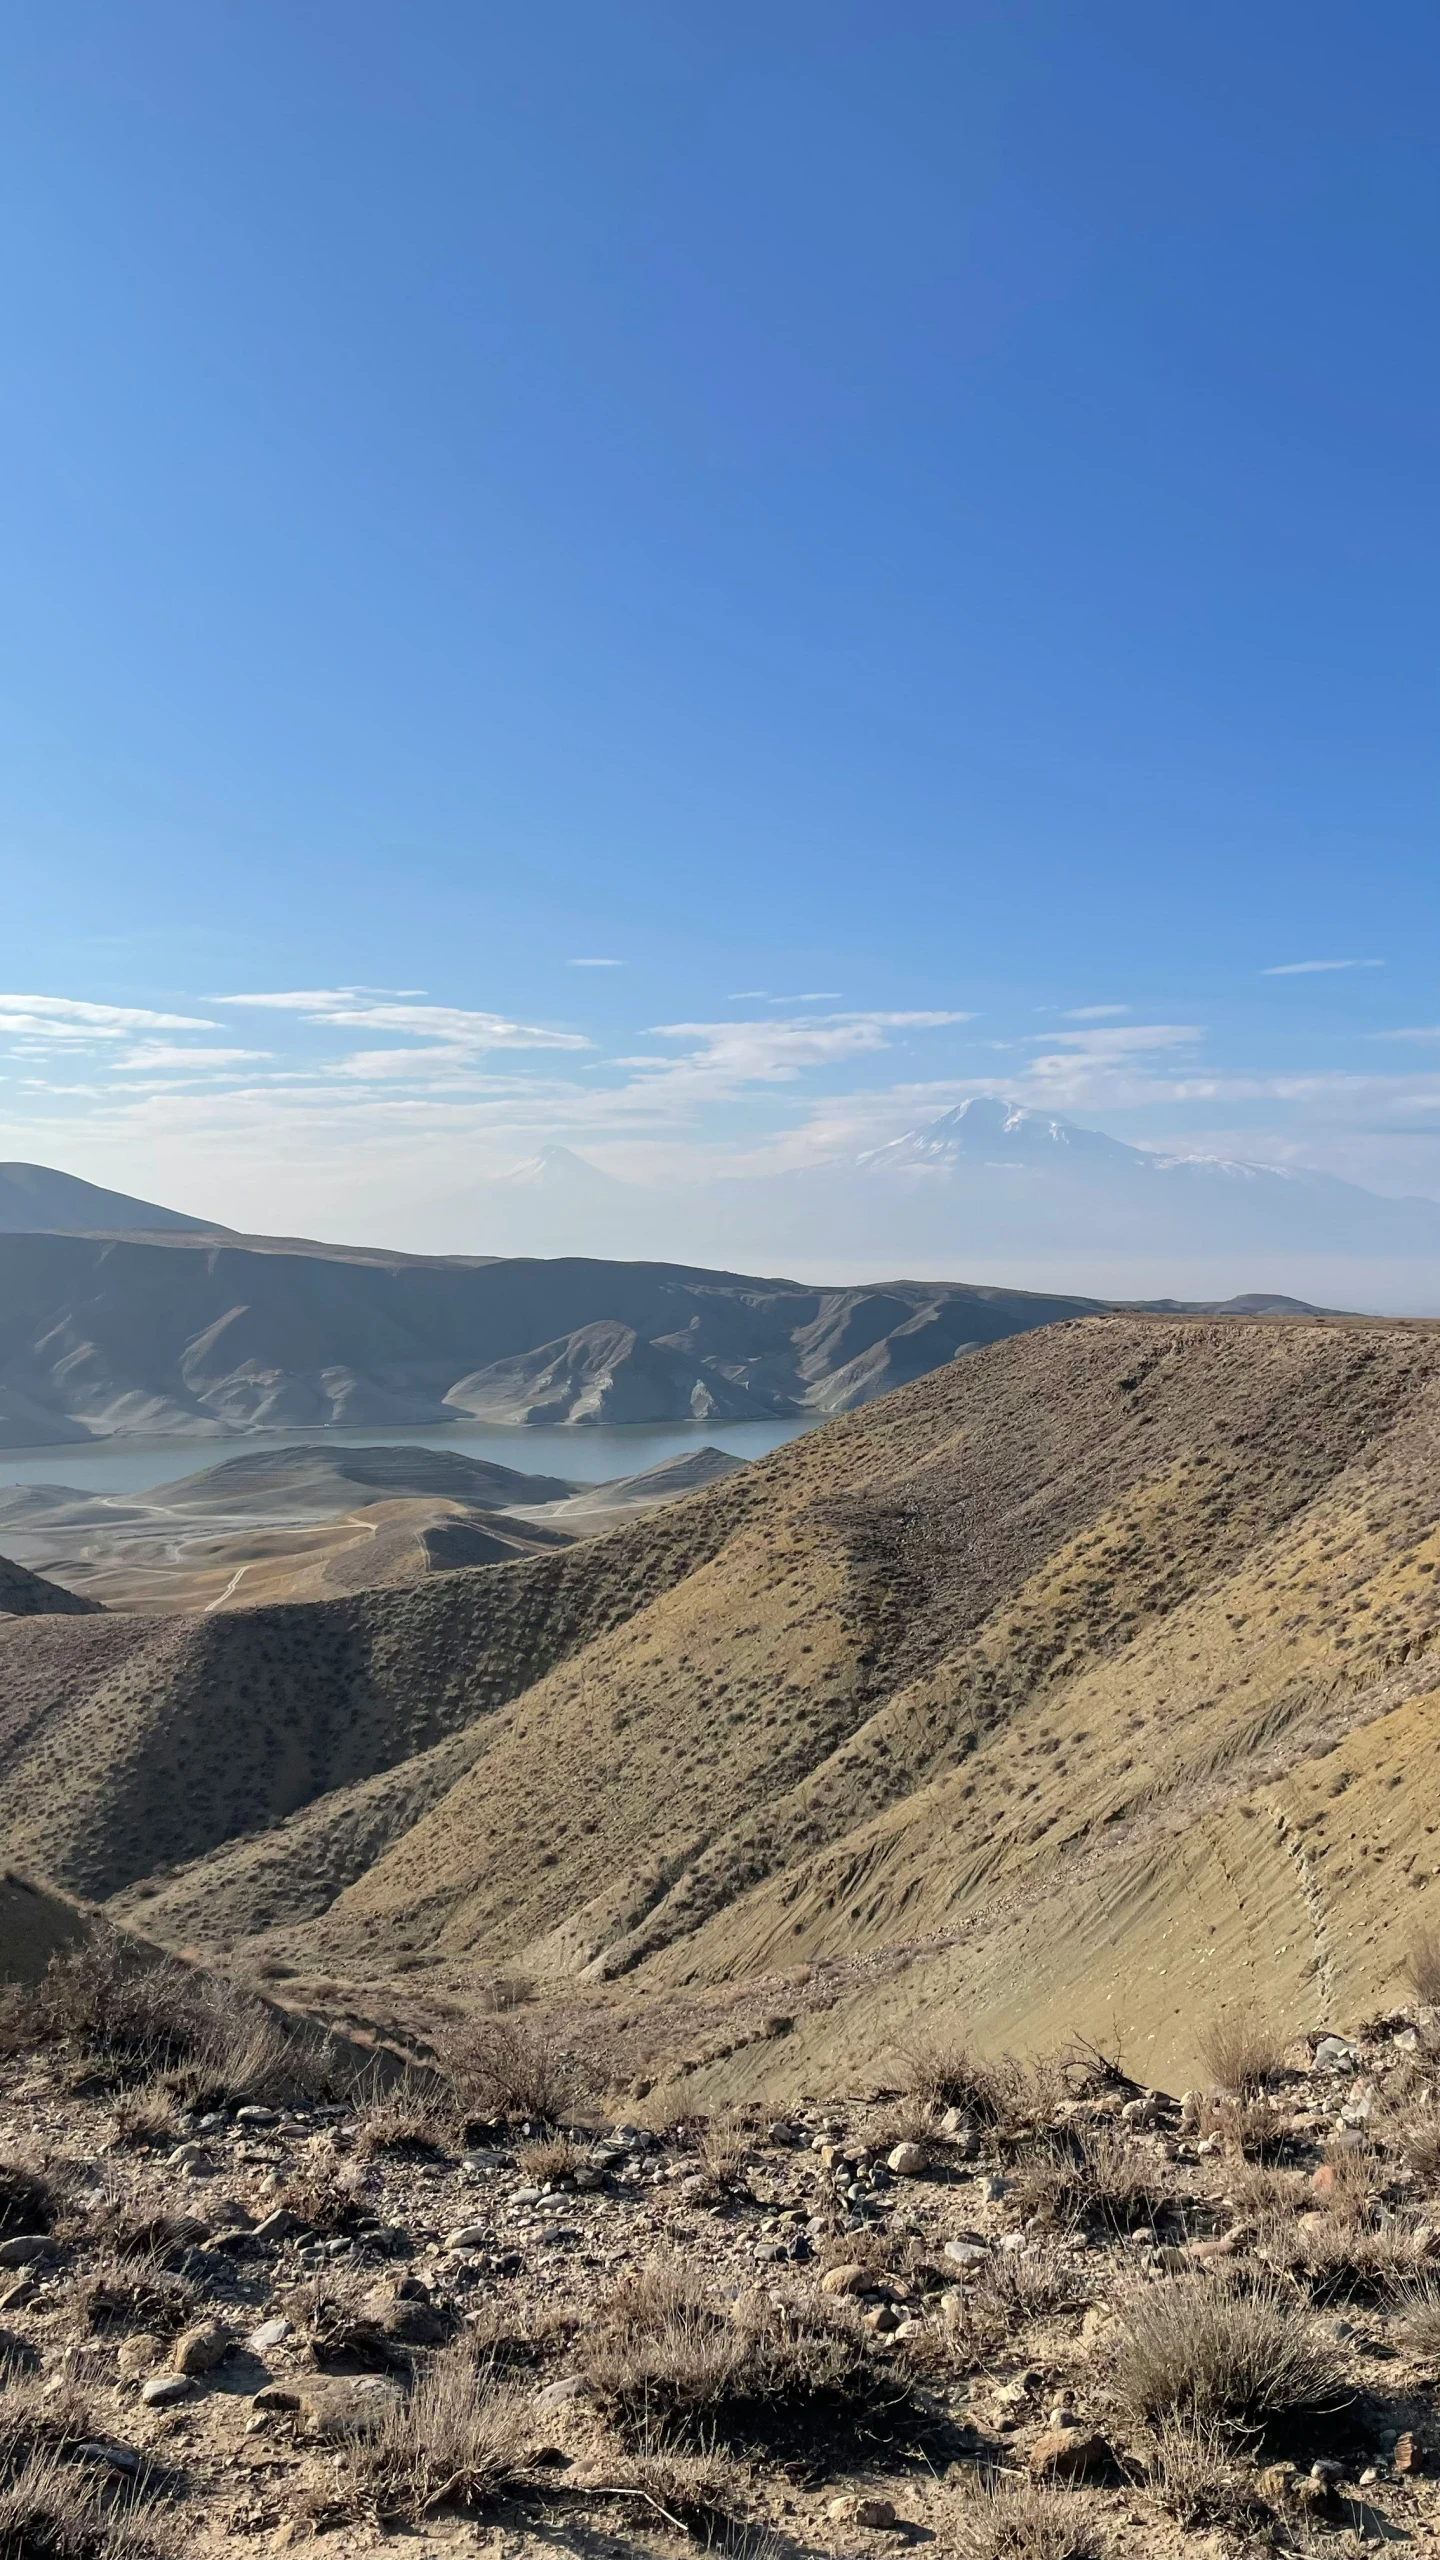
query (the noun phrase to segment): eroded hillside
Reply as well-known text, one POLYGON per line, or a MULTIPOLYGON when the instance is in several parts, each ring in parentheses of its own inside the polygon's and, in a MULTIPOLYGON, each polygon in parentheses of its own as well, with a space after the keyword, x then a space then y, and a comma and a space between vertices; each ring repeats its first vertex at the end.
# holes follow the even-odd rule
POLYGON ((943 2001, 998 2043, 1122 2029, 1148 2068, 1172 2067, 1216 1967, 1304 2014, 1355 2013, 1396 1974, 1417 1911, 1440 1909, 1434 1790, 1440 1623, 1440 1340, 1406 1326, 1224 1324, 1113 1317, 1011 1339, 842 1420, 667 1512, 540 1562, 437 1577, 427 1589, 121 1634, 106 1624, 4 1630, 6 1696, 27 1696, 7 1765, 24 1777, 6 1846, 90 1893, 146 1884, 146 1926, 180 1944, 249 1940, 255 1954, 370 1989, 398 1970, 450 1998, 490 1967, 518 1963, 564 1998, 684 2010, 751 1980, 786 1983, 795 2032, 780 2042, 701 2038, 684 2060, 703 2089, 824 2085, 874 2061, 909 2016, 943 2001))

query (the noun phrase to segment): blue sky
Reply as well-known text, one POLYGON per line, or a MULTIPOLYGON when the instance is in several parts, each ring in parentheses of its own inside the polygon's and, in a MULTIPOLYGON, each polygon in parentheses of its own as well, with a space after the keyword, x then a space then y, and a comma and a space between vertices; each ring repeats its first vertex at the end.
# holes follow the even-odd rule
POLYGON ((1440 1008, 1435 945, 1439 22, 1415 1, 1243 5, 675 0, 391 0, 13 0, 0 27, 0 536, 7 565, 0 611, 0 1153, 52 1162, 242 1223, 440 1242, 453 1189, 556 1138, 625 1173, 792 1161, 884 1137, 973 1090, 1043 1102, 1141 1143, 1217 1148, 1440 1196, 1440 1008))

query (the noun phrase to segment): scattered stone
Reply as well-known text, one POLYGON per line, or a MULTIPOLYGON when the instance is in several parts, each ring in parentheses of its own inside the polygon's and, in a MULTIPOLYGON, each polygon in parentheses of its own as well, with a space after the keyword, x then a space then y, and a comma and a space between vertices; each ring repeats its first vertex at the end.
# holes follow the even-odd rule
POLYGON ((961 2266, 975 2266, 984 2263, 990 2255, 989 2245, 973 2234, 945 2241, 943 2253, 947 2259, 961 2266))
POLYGON ((491 2235, 487 2227, 482 2225, 463 2225, 449 2234, 445 2246, 449 2251, 460 2252, 480 2250, 489 2245, 491 2235))
POLYGON ((1029 2464, 1033 2477, 1044 2480, 1077 2480, 1089 2477, 1109 2466, 1113 2459, 1112 2449, 1103 2434, 1072 2425, 1049 2429, 1037 2439, 1030 2451, 1029 2464))
POLYGON ((120 2343, 117 2356, 117 2368, 122 2377, 131 2378, 151 2372, 165 2354, 167 2342, 153 2333, 143 2331, 132 2334, 120 2343))
POLYGON ((532 2398, 531 2407, 541 2414, 560 2407, 574 2400, 588 2399, 592 2396, 589 2385, 581 2375, 570 2375, 557 2380, 537 2391, 532 2398))
POLYGON ((112 2471, 132 2476, 138 2472, 140 2465, 140 2455, 133 2449, 104 2439, 83 2442, 75 2450, 75 2459, 112 2471))
POLYGON ((850 2523, 868 2530, 892 2530, 897 2521, 893 2502, 884 2497, 847 2495, 835 2498, 828 2503, 827 2514, 835 2523, 850 2523))
POLYGON ((1331 2035, 1321 2037, 1315 2047, 1312 2069, 1324 2073, 1350 2072, 1356 2068, 1356 2049, 1345 2039, 1331 2035))
POLYGON ((168 2407, 186 2398, 194 2391, 194 2384, 190 2376, 177 2370, 162 2375, 158 2375, 142 2384, 140 2394, 142 2402, 149 2407, 168 2407))
POLYGON ((922 2175, 928 2164, 928 2156, 925 2145, 908 2141, 897 2144, 887 2156, 886 2166, 892 2174, 901 2177, 916 2177, 922 2175))
POLYGON ((0 2242, 0 2267, 19 2269, 28 2268, 53 2256, 56 2251, 56 2243, 46 2234, 19 2234, 0 2242))
POLYGON ((254 2226, 252 2237, 264 2244, 277 2242, 295 2235, 304 2228, 299 2217, 287 2208, 279 2208, 254 2226))
POLYGON ((248 2337, 245 2343, 251 2352, 262 2356, 284 2343, 293 2333, 292 2323, 281 2314, 262 2322, 248 2337))
POLYGON ((177 2339, 172 2358, 173 2368, 178 2374, 196 2376, 210 2372, 225 2358, 234 2342, 232 2332, 219 2321, 210 2321, 190 2328, 177 2339))
POLYGON ((859 2263, 848 2263, 830 2268, 821 2278, 821 2293, 833 2296, 858 2296, 870 2293, 874 2280, 872 2271, 859 2263))
POLYGON ((237 2125, 257 2127, 274 2125, 278 2120, 276 2111, 263 2105, 251 2103, 240 2106, 234 2115, 237 2125))

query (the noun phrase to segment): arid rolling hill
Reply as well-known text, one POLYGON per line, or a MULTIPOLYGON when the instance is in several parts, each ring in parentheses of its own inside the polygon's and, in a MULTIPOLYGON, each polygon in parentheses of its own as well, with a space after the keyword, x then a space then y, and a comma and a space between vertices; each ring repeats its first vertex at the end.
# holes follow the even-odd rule
POLYGON ((1172 2077, 1192 2059, 1196 2018, 1251 1980, 1281 2014, 1353 2017, 1395 1983, 1415 1921, 1440 1917, 1440 1813, 1432 1779, 1440 1728, 1440 1337, 1406 1325, 1233 1324, 1116 1316, 1019 1336, 909 1387, 662 1512, 537 1561, 437 1576, 421 1589, 191 1621, 15 1621, 0 1629, 4 1850, 76 1891, 144 1901, 147 1928, 175 1943, 227 1944, 373 1991, 398 1973, 451 1998, 490 1966, 518 1962, 566 2000, 692 2017, 747 1985, 796 2024, 778 2044, 751 2028, 677 2048, 698 2096, 754 2085, 823 2087, 876 2064, 907 2022, 942 2011, 994 2045, 1119 2032, 1135 2067, 1172 2077))
POLYGON ((259 1450, 146 1492, 104 1496, 53 1483, 0 1489, 0 1538, 13 1563, 64 1587, 57 1605, 76 1592, 109 1608, 193 1613, 410 1583, 436 1571, 508 1561, 592 1535, 736 1471, 746 1462, 703 1444, 632 1477, 582 1484, 565 1478, 527 1474, 454 1451, 389 1443, 377 1447, 315 1446, 259 1450))

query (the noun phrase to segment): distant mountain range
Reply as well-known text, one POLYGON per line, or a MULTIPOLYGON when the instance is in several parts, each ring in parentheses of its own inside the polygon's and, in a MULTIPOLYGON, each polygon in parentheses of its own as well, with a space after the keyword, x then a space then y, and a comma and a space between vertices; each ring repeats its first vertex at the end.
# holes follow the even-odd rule
MULTIPOLYGON (((492 1190, 497 1228, 518 1203, 557 1231, 606 1236, 622 1255, 429 1257, 236 1234, 39 1166, 0 1167, 0 1447, 56 1446, 120 1432, 196 1434, 336 1426, 721 1422, 844 1412, 985 1342, 1097 1310, 1115 1298, 977 1286, 949 1278, 828 1287, 639 1257, 646 1237, 685 1203, 617 1182, 566 1148, 551 1147, 492 1190)), ((1110 1250, 1178 1268, 1220 1247, 1432 1256, 1440 1249, 1440 1203, 1383 1198, 1329 1177, 1146 1152, 1051 1115, 975 1099, 886 1145, 779 1179, 718 1184, 688 1202, 689 1219, 737 1243, 787 1238, 796 1258, 854 1257, 858 1239, 890 1260, 956 1267, 1028 1248, 1058 1270, 1102 1236, 1110 1250)), ((1295 1292, 1254 1290, 1219 1301, 1230 1314, 1318 1312, 1295 1292)), ((1137 1295, 1126 1302, 1171 1311, 1208 1311, 1215 1299, 1137 1295)))
POLYGON ((575 1258, 468 1261, 180 1233, 147 1236, 0 1234, 0 1447, 56 1446, 120 1432, 201 1434, 324 1426, 390 1427, 475 1420, 512 1425, 735 1421, 843 1412, 984 1342, 1094 1310, 1096 1301, 936 1282, 833 1289, 667 1264, 575 1258))

